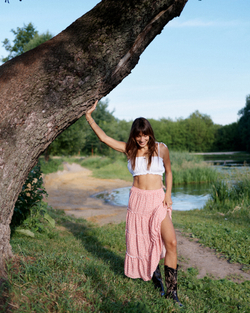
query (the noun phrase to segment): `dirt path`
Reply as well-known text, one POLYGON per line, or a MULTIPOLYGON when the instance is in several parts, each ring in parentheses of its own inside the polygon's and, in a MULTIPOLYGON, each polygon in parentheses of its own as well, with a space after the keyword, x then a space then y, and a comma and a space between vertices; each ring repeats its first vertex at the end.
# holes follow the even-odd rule
MULTIPOLYGON (((118 188, 130 186, 131 183, 120 180, 102 179, 98 179, 91 176, 91 171, 84 168, 77 164, 71 164, 66 163, 63 171, 47 175, 44 180, 46 189, 49 195, 47 202, 55 209, 59 209, 64 210, 66 214, 74 216, 78 218, 84 218, 90 221, 103 225, 109 223, 119 223, 126 220, 126 207, 120 207, 108 205, 101 200, 90 197, 94 194, 106 190, 110 190, 118 188)), ((240 264, 231 264, 224 259, 219 257, 214 251, 206 247, 201 246, 197 240, 189 239, 188 236, 183 235, 180 230, 176 230, 178 246, 178 256, 180 267, 184 269, 194 267, 198 269, 199 273, 196 277, 201 278, 207 275, 211 275, 215 278, 229 278, 236 281, 250 280, 250 274, 242 272, 240 264)))

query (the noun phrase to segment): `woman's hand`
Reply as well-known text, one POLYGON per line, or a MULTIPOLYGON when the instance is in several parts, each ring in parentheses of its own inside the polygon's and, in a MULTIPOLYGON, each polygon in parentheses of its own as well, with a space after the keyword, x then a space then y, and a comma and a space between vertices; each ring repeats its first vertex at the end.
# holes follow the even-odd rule
POLYGON ((88 120, 87 116, 88 117, 90 118, 92 113, 96 108, 98 101, 99 100, 96 100, 93 106, 94 107, 92 107, 86 112, 85 116, 88 120))
POLYGON ((171 207, 173 203, 171 198, 171 194, 170 196, 166 194, 164 199, 163 204, 165 206, 167 206, 167 208, 171 207))

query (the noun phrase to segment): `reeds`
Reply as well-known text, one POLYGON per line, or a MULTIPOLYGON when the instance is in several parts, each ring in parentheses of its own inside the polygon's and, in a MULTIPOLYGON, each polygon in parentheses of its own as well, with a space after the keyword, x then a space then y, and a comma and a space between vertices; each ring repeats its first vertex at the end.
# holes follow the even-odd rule
POLYGON ((250 170, 246 168, 241 168, 243 169, 234 170, 220 179, 213 183, 212 188, 211 195, 211 199, 205 208, 222 212, 234 212, 244 207, 245 209, 250 203, 250 170))
POLYGON ((173 178, 173 184, 177 185, 178 184, 202 183, 207 182, 214 182, 217 178, 218 174, 216 170, 205 162, 203 160, 200 156, 193 155, 187 152, 171 152, 170 155, 172 168, 173 178))

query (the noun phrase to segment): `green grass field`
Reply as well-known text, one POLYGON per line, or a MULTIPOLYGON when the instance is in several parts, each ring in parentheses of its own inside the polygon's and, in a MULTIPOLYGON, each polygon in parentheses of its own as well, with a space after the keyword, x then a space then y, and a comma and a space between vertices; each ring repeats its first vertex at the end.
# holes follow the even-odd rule
MULTIPOLYGON (((48 213, 56 222, 56 227, 43 221, 43 227, 31 229, 35 235, 33 239, 17 232, 12 234, 11 241, 15 258, 7 264, 8 280, 0 287, 0 312, 112 312, 138 312, 142 313, 175 312, 194 312, 219 313, 250 312, 250 281, 239 283, 226 279, 217 280, 212 277, 207 276, 202 279, 196 279, 197 269, 191 267, 186 271, 179 270, 179 297, 184 306, 181 310, 175 307, 172 301, 160 297, 155 290, 151 281, 145 282, 139 279, 135 280, 125 277, 123 268, 126 249, 125 242, 125 222, 118 225, 109 224, 101 227, 81 219, 77 219, 67 216, 61 211, 49 209, 48 213)), ((233 183, 229 184, 225 178, 214 182, 212 198, 202 210, 183 211, 173 211, 173 222, 175 227, 199 239, 200 243, 216 250, 231 262, 238 262, 242 264, 245 271, 250 271, 250 255, 249 251, 250 241, 249 225, 250 221, 250 189, 248 173, 243 174, 238 172, 234 176, 233 183)), ((100 174, 103 170, 105 177, 117 167, 119 162, 124 170, 124 160, 115 161, 111 159, 97 157, 76 161, 100 174)), ((194 161, 184 158, 186 165, 192 167, 191 163, 200 165, 200 161, 194 161)), ((62 163, 57 162, 54 168, 62 163)), ((124 178, 123 174, 117 177, 124 178)), ((63 159, 69 162, 75 161, 63 159)))
MULTIPOLYGON (((50 214, 56 221, 56 228, 52 229, 47 233, 36 233, 35 238, 24 237, 17 233, 12 237, 11 242, 15 256, 14 262, 8 264, 8 282, 2 288, 1 293, 5 300, 5 304, 1 304, 2 312, 44 312, 153 312, 179 312, 171 301, 160 297, 155 290, 151 281, 145 282, 139 279, 135 280, 125 277, 123 270, 125 251, 125 223, 98 227, 83 220, 66 216, 63 212, 51 210, 50 214)), ((185 272, 179 270, 179 297, 185 306, 180 312, 250 312, 250 280, 239 284, 226 279, 216 280, 206 276, 202 279, 196 279, 197 269, 190 268, 185 272)), ((173 217, 176 227, 183 227, 192 220, 192 214, 183 216, 181 212, 174 212, 173 217)))

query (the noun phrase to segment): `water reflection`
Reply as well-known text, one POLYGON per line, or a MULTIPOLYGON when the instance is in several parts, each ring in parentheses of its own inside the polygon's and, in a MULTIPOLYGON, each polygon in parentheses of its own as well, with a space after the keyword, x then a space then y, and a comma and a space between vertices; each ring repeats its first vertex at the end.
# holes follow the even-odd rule
MULTIPOLYGON (((190 184, 192 185, 178 186, 173 186, 172 194, 173 206, 173 210, 181 210, 185 211, 186 210, 199 209, 203 207, 209 198, 209 193, 210 187, 206 184, 190 184)), ((94 195, 96 197, 105 201, 110 204, 121 206, 127 206, 128 204, 129 194, 131 187, 124 187, 126 188, 121 188, 113 190, 110 192, 104 192, 94 195)))

